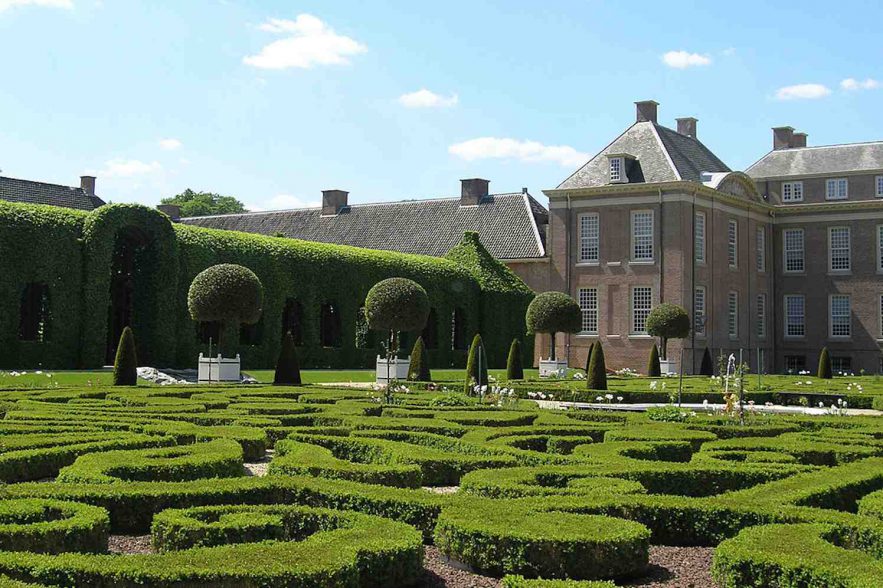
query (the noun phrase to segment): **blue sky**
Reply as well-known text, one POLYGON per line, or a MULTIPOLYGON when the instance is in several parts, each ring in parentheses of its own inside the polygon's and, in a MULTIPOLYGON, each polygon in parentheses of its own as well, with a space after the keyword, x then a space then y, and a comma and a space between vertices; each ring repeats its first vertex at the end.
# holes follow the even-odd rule
POLYGON ((633 121, 635 99, 660 101, 660 123, 674 127, 674 117, 696 116, 700 139, 734 169, 744 169, 771 148, 771 126, 790 125, 808 133, 811 145, 883 139, 883 123, 878 115, 883 89, 883 50, 877 25, 883 16, 880 2, 741 2, 724 6, 718 2, 480 1, 445 2, 228 0, 0 0, 0 167, 3 175, 75 185, 83 172, 98 174, 98 193, 109 201, 153 204, 188 187, 233 194, 257 210, 317 204, 323 188, 349 189, 351 203, 458 194, 460 177, 490 178, 492 191, 552 188, 633 121))

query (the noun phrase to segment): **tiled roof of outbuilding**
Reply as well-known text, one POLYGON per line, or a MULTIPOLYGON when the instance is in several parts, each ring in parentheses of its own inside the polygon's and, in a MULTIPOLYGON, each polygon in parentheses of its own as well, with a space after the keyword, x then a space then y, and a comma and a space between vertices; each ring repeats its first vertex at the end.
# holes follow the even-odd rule
POLYGON ((23 203, 51 205, 76 209, 90 211, 104 204, 102 200, 96 196, 90 196, 81 188, 18 179, 6 177, 0 177, 0 200, 23 203))
POLYGON ((883 141, 873 142, 783 149, 771 151, 747 169, 746 173, 755 179, 811 175, 816 174, 832 174, 859 171, 873 171, 883 169, 883 141))
POLYGON ((356 204, 345 207, 337 216, 323 216, 320 208, 314 208, 183 218, 179 222, 204 227, 289 237, 311 241, 340 244, 375 249, 443 256, 462 239, 465 231, 476 231, 488 251, 497 259, 515 259, 538 258, 545 256, 544 231, 538 224, 545 224, 549 211, 526 192, 488 195, 477 206, 461 206, 459 197, 370 204, 356 204))

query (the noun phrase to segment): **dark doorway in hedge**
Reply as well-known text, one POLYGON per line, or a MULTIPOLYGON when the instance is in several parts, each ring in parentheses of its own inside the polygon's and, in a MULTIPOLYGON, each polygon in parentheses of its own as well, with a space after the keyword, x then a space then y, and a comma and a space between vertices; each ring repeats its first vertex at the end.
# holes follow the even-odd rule
POLYGON ((283 309, 282 318, 282 337, 284 338, 285 334, 290 331, 294 340, 295 345, 299 346, 303 345, 303 334, 302 330, 303 320, 303 306, 297 299, 291 298, 287 298, 283 309))
POLYGON ((263 318, 256 323, 252 324, 242 324, 240 327, 240 344, 253 346, 261 344, 263 339, 263 318))
POLYGON ((438 322, 436 310, 431 307, 426 324, 421 334, 424 344, 427 349, 437 349, 438 345, 438 322))
POLYGON ((321 346, 337 348, 342 346, 342 337, 341 318, 339 310, 333 302, 327 302, 321 305, 320 320, 320 340, 321 346))
POLYGON ((148 240, 142 231, 134 227, 127 227, 117 232, 111 266, 111 274, 109 298, 105 363, 112 364, 115 358, 117 346, 124 328, 133 326, 133 311, 135 304, 136 278, 139 268, 139 262, 144 262, 142 254, 147 248, 148 240))
POLYGON ((375 333, 369 328, 365 307, 362 306, 357 310, 355 330, 355 347, 361 349, 369 349, 375 347, 375 333))
POLYGON ((21 301, 20 312, 19 339, 23 341, 29 341, 42 342, 48 340, 49 321, 50 317, 48 284, 33 282, 27 284, 23 290, 21 301))
POLYGON ((451 322, 451 332, 452 350, 464 350, 467 348, 465 324, 465 313, 463 309, 457 306, 452 313, 451 322))
POLYGON ((221 322, 211 321, 213 322, 199 322, 196 327, 197 333, 197 337, 200 343, 207 345, 211 342, 215 346, 213 350, 214 352, 217 348, 217 344, 219 340, 221 329, 221 322))

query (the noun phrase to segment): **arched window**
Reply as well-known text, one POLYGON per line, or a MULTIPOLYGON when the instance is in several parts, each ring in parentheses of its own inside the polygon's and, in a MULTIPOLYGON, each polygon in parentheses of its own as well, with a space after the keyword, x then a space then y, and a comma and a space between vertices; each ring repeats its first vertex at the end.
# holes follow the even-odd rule
POLYGON ((49 337, 49 321, 50 317, 48 284, 33 282, 26 284, 22 294, 20 312, 19 339, 25 341, 35 341, 40 342, 47 341, 49 337))
POLYGON ((303 307, 299 301, 293 298, 286 299, 282 315, 282 337, 291 330, 295 345, 303 345, 303 335, 302 331, 303 319, 303 307))
POLYGON ((436 310, 431 307, 426 324, 421 334, 424 344, 427 349, 436 349, 438 346, 438 322, 436 310))
POLYGON ((465 327, 465 313, 461 307, 456 307, 452 313, 451 320, 451 332, 452 350, 465 350, 467 347, 465 327))
POLYGON ((320 342, 323 347, 341 347, 342 342, 341 335, 341 318, 339 310, 333 302, 327 302, 321 305, 320 318, 320 342))
POLYGON ((261 344, 263 335, 263 319, 260 319, 259 321, 253 324, 242 324, 240 327, 240 345, 250 345, 252 346, 261 344))
POLYGON ((211 342, 213 345, 217 346, 219 340, 221 328, 220 322, 213 321, 209 322, 200 322, 196 324, 197 336, 199 342, 206 345, 211 342))

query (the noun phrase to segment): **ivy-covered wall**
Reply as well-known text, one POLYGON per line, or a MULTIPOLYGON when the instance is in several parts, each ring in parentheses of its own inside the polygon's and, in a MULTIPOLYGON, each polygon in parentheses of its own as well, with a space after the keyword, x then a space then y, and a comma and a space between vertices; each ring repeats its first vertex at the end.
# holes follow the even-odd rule
MULTIPOLYGON (((467 235, 448 259, 355 248, 173 224, 163 213, 140 205, 109 205, 88 213, 57 208, 0 202, 0 369, 96 367, 105 364, 108 330, 113 328, 114 301, 128 292, 140 363, 165 367, 194 367, 197 355, 209 349, 197 336, 197 325, 188 315, 185 296, 193 277, 205 268, 218 263, 237 263, 253 269, 265 288, 263 314, 250 344, 239 340, 239 332, 227 333, 227 340, 235 340, 245 369, 273 367, 282 337, 282 314, 287 300, 295 299, 302 309, 300 360, 303 367, 372 368, 380 337, 359 335, 359 312, 369 288, 382 279, 398 276, 414 279, 427 290, 436 319, 437 345, 427 351, 433 367, 463 367, 466 349, 452 349, 452 315, 457 308, 463 315, 463 340, 467 342, 480 330, 486 342, 490 365, 503 367, 511 338, 522 338, 526 352, 533 346, 524 333, 524 310, 534 294, 515 275, 486 252, 475 235, 467 235), (45 283, 49 287, 50 319, 45 341, 19 341, 19 326, 23 291, 32 282, 45 283), (322 347, 320 337, 321 305, 332 303, 340 316, 340 347, 322 347), (127 262, 132 271, 122 275, 127 262)), ((417 333, 404 338, 412 343, 417 333)))

